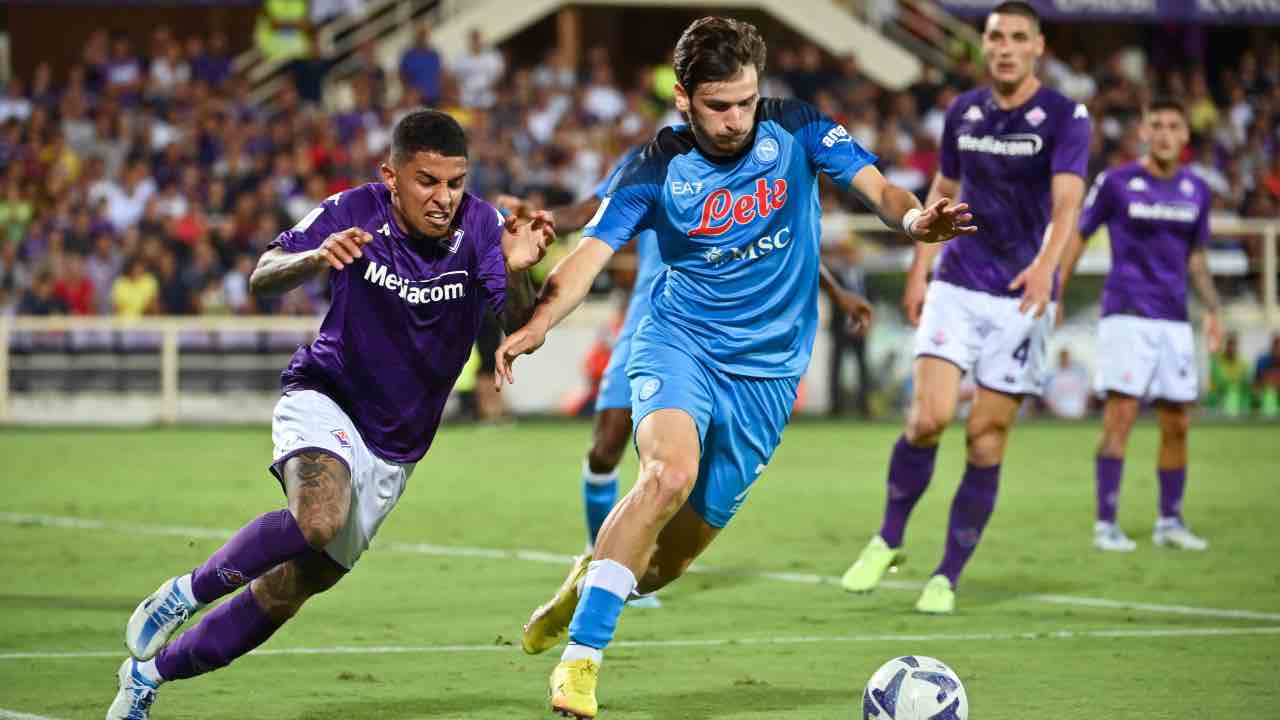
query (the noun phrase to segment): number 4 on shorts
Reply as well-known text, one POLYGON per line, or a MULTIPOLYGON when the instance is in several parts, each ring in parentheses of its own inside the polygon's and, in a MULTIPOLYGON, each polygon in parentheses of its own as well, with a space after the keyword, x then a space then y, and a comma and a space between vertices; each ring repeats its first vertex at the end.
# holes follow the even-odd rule
POLYGON ((1030 338, 1028 337, 1019 344, 1012 354, 1013 358, 1018 361, 1021 367, 1025 367, 1027 363, 1029 352, 1030 338))

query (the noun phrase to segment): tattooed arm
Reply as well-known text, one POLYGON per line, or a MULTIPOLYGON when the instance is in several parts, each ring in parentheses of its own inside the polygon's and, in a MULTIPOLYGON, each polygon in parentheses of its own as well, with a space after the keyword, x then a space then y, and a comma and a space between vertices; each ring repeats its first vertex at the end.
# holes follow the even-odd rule
POLYGON ((1202 247, 1191 252, 1188 263, 1190 279, 1197 294, 1206 307, 1204 326, 1210 352, 1217 352, 1221 342, 1220 301, 1208 266, 1207 253, 1202 247))
POLYGON ((361 247, 372 241, 372 235, 358 228, 350 228, 343 231, 331 234, 319 247, 310 251, 291 253, 277 247, 268 250, 261 257, 249 280, 250 291, 256 295, 274 295, 288 292, 325 269, 330 268, 339 271, 362 256, 361 247))

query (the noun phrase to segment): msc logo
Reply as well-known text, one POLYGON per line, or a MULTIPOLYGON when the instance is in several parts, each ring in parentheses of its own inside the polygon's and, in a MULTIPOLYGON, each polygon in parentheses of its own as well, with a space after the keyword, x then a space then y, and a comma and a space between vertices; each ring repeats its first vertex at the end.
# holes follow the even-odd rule
POLYGON ((451 276, 468 276, 465 270, 453 271, 425 280, 414 280, 401 277, 389 272, 387 267, 370 260, 363 276, 365 280, 396 293, 407 303, 415 305, 454 300, 465 297, 465 282, 442 283, 426 285, 451 276))
POLYGON ((726 249, 715 247, 708 249, 704 254, 706 261, 715 267, 726 262, 741 260, 754 260, 775 250, 785 249, 791 242, 791 229, 789 225, 780 229, 772 235, 765 235, 756 240, 739 247, 726 249))
POLYGON ((787 181, 779 177, 770 184, 765 178, 758 178, 753 193, 736 197, 728 189, 722 188, 714 191, 704 201, 699 225, 688 233, 690 237, 708 236, 717 237, 726 233, 738 224, 749 224, 757 218, 766 218, 775 211, 784 207, 787 200, 787 181))

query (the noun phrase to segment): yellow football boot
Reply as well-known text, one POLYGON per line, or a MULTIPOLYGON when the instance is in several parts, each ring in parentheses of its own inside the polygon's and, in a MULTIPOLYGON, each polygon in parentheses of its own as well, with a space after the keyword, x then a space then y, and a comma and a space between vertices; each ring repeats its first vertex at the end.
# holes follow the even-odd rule
POLYGON ((600 665, 588 658, 560 662, 554 670, 550 679, 551 710, 558 715, 581 720, 589 720, 597 717, 598 705, 595 693, 600 665))
POLYGON ((573 566, 564 582, 549 601, 535 610, 523 628, 522 643, 523 650, 529 654, 539 654, 556 646, 565 635, 575 612, 579 598, 578 583, 586 574, 591 557, 587 555, 575 557, 573 566))

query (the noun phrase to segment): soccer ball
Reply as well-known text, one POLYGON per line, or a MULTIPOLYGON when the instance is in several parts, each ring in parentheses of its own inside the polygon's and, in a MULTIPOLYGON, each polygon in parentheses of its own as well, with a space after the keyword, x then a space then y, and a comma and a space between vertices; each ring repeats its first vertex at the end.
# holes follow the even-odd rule
POLYGON ((873 675, 864 689, 862 701, 862 720, 968 720, 968 704, 965 690, 958 676, 946 665, 937 659, 916 655, 896 658, 882 665, 873 675))

